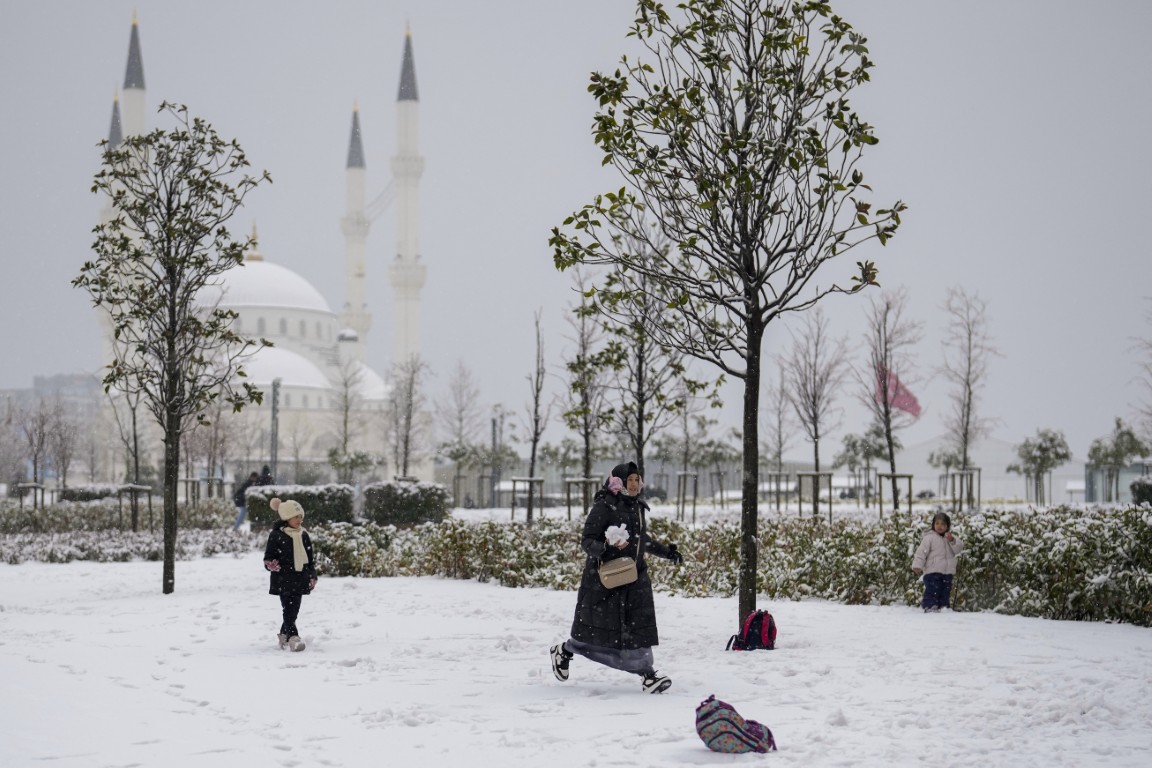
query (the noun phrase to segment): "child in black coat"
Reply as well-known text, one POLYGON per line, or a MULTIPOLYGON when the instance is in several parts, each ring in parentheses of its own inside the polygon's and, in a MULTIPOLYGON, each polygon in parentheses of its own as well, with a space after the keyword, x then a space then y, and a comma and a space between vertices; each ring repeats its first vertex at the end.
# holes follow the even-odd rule
POLYGON ((264 556, 264 566, 270 573, 270 594, 279 595, 283 611, 283 620, 278 636, 280 649, 289 648, 293 651, 302 651, 306 646, 299 636, 295 623, 300 609, 303 595, 311 593, 317 582, 312 544, 308 533, 301 528, 304 515, 303 507, 297 501, 274 498, 270 501, 270 507, 279 514, 280 521, 270 533, 264 556))

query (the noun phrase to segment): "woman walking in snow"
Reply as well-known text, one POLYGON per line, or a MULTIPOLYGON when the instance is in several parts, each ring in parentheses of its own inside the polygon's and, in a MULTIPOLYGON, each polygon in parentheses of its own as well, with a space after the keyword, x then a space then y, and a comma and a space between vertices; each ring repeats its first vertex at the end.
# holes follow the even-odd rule
POLYGON ((587 556, 578 595, 570 639, 550 649, 552 668, 557 679, 565 682, 569 677, 569 663, 575 654, 616 669, 640 675, 644 693, 661 693, 670 687, 672 679, 655 671, 652 648, 659 644, 652 588, 644 558, 649 552, 679 564, 683 559, 675 544, 663 545, 648 534, 645 517, 648 506, 639 496, 643 483, 635 462, 615 466, 595 498, 584 525, 582 547, 587 556), (599 564, 625 557, 636 560, 637 579, 631 583, 611 588, 603 586, 599 574, 599 564))
POLYGON ((949 516, 940 511, 932 519, 933 529, 925 533, 913 559, 912 570, 918 576, 923 574, 924 588, 922 607, 925 612, 937 612, 950 606, 950 594, 954 575, 956 571, 956 557, 963 549, 963 543, 950 532, 951 524, 949 516))
POLYGON ((315 587, 317 579, 314 564, 313 548, 309 535, 302 527, 304 510, 297 501, 274 498, 269 503, 272 510, 278 513, 280 520, 274 527, 269 536, 264 556, 264 566, 270 573, 270 586, 269 593, 280 597, 283 619, 278 636, 280 649, 288 648, 294 651, 302 651, 305 647, 296 626, 303 595, 310 594, 315 587))

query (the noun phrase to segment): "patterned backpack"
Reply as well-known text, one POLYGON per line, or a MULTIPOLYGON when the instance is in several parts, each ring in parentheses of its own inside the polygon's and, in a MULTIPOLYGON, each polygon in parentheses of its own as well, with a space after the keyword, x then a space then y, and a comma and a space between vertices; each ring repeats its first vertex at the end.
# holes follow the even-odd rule
POLYGON ((725 650, 754 650, 759 649, 774 650, 777 630, 773 616, 766 611, 757 610, 745 617, 740 634, 731 636, 725 650))
POLYGON ((696 731, 704 743, 711 751, 727 753, 766 752, 777 749, 773 736, 769 728, 753 720, 746 720, 741 716, 727 703, 717 699, 712 695, 698 706, 696 713, 696 731))

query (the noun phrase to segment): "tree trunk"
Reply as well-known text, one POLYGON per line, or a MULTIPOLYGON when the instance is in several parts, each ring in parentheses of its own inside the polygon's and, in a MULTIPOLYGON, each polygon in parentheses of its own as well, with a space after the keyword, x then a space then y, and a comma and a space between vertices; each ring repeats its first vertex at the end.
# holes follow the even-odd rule
POLYGON ((758 483, 759 473, 758 450, 759 443, 758 428, 758 408, 760 392, 760 348, 762 341, 763 328, 751 327, 749 333, 743 408, 743 466, 741 520, 741 554, 738 583, 738 624, 749 613, 756 610, 757 598, 758 545, 758 483))
MULTIPOLYGON (((139 439, 136 409, 132 407, 132 436, 133 444, 132 448, 133 470, 133 485, 140 485, 139 439)), ((136 533, 139 529, 139 509, 138 494, 134 492, 130 496, 131 519, 132 531, 136 533)))
POLYGON ((163 501, 164 511, 163 534, 163 594, 171 594, 174 590, 174 568, 177 532, 177 494, 179 478, 180 444, 179 417, 170 413, 166 415, 168 423, 165 428, 165 455, 163 501))

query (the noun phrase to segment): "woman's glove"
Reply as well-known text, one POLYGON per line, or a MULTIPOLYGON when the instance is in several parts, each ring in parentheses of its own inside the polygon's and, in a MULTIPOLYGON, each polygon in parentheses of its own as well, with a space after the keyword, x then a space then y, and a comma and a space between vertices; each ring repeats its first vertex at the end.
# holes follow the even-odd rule
POLYGON ((266 570, 273 572, 279 572, 281 568, 278 560, 267 560, 263 562, 266 570))
POLYGON ((317 583, 317 577, 313 577, 309 580, 308 587, 309 592, 313 591, 317 583))
POLYGON ((668 550, 667 559, 676 564, 683 564, 683 556, 679 551, 676 544, 673 543, 668 545, 668 550))

